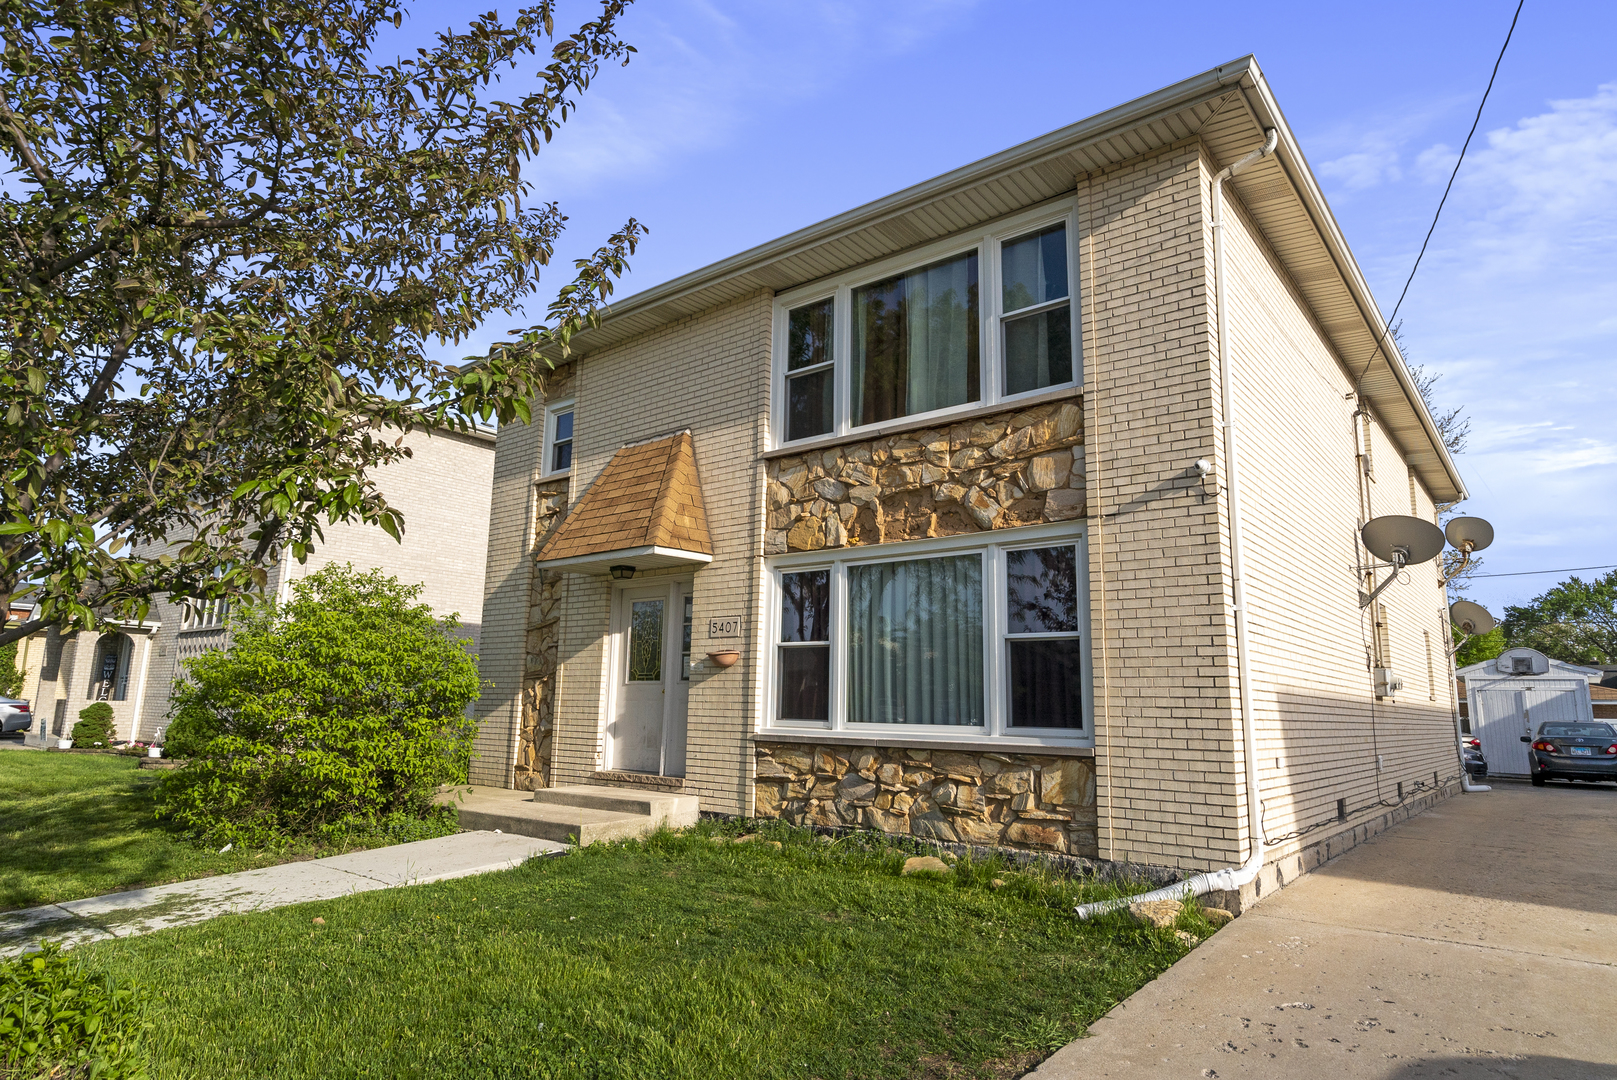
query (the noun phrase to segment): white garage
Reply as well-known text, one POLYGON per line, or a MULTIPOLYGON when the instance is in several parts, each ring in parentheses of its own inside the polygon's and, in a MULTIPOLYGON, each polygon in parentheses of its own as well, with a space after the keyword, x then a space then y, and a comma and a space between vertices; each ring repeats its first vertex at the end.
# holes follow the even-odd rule
POLYGON ((1490 775, 1527 777, 1529 773, 1528 746, 1521 740, 1547 721, 1590 722, 1593 716, 1589 684, 1603 676, 1601 670, 1562 663, 1532 649, 1520 648, 1504 651, 1498 658, 1462 668, 1456 674, 1464 678, 1472 734, 1480 740, 1490 775))

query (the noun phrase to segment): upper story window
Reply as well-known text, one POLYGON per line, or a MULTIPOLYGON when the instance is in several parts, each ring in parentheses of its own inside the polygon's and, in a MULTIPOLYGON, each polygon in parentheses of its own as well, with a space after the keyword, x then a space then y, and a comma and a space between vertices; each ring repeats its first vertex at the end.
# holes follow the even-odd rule
POLYGON ((207 629, 213 629, 224 625, 228 614, 228 599, 204 600, 184 598, 179 601, 180 605, 180 630, 185 631, 207 629))
POLYGON ((1022 215, 990 231, 929 246, 918 253, 869 266, 835 281, 785 294, 777 301, 775 351, 778 444, 844 434, 910 417, 927 417, 1080 383, 1081 376, 1071 283, 1073 229, 1070 206, 1022 215))
POLYGON ((554 404, 547 408, 544 457, 544 473, 551 474, 570 471, 573 455, 574 415, 573 403, 569 401, 554 404))

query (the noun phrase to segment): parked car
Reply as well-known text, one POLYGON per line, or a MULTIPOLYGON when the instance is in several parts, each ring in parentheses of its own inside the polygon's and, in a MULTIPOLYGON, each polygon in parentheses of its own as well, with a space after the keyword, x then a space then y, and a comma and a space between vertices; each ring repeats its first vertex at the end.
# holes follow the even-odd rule
POLYGON ((1480 740, 1474 736, 1463 736, 1461 743, 1461 748, 1465 771, 1470 777, 1479 779, 1487 777, 1488 768, 1486 759, 1481 748, 1480 740))
POLYGON ((1579 780, 1593 782, 1606 780, 1617 781, 1617 730, 1610 724, 1598 722, 1544 722, 1535 736, 1523 736, 1522 741, 1531 743, 1530 764, 1532 785, 1541 787, 1550 779, 1579 780))
POLYGON ((0 733, 9 734, 16 732, 26 732, 32 729, 33 717, 29 702, 25 700, 9 698, 0 698, 0 733))

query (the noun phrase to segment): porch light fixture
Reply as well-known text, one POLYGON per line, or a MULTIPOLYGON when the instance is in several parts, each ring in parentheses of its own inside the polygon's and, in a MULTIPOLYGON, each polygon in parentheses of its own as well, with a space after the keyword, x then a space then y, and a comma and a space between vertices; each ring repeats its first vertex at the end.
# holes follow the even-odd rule
POLYGON ((609 566, 609 571, 612 578, 616 580, 628 580, 633 578, 636 568, 631 565, 622 564, 609 566))

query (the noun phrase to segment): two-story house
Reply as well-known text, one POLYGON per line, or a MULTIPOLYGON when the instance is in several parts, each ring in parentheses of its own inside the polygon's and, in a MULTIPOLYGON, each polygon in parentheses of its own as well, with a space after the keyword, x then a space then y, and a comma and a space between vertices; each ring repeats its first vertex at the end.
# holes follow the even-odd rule
MULTIPOLYGON (((475 429, 465 432, 413 432, 403 437, 412 454, 379 470, 376 480, 387 499, 405 515, 405 532, 400 542, 373 526, 356 523, 327 524, 310 557, 300 564, 287 551, 268 571, 267 596, 281 601, 290 596, 291 583, 331 563, 351 563, 358 569, 376 569, 422 587, 422 600, 442 616, 458 614, 474 651, 479 640, 495 441, 491 431, 475 429)), ((119 740, 159 740, 167 723, 171 690, 185 659, 228 644, 228 607, 223 600, 202 605, 160 596, 143 622, 125 624, 112 633, 37 634, 39 663, 34 711, 39 738, 70 735, 80 710, 96 699, 110 703, 119 740)))
POLYGON ((1250 56, 619 301, 555 371, 534 423, 498 433, 482 650, 486 690, 473 783, 511 788, 585 783, 658 786, 699 796, 702 809, 1196 870, 1244 862, 1260 844, 1274 877, 1385 820, 1389 811, 1453 789, 1457 776, 1445 593, 1435 563, 1417 565, 1367 607, 1360 594, 1381 580, 1358 536, 1371 516, 1434 516, 1466 491, 1264 76, 1250 56), (1398 671, 1402 689, 1376 688, 1375 668, 1398 671))

